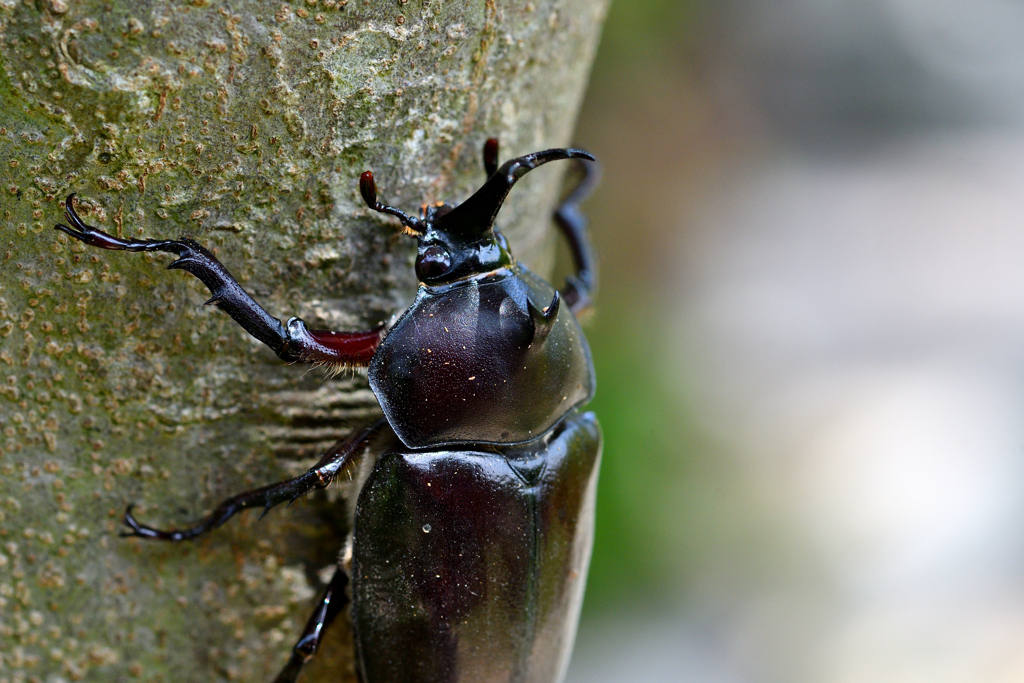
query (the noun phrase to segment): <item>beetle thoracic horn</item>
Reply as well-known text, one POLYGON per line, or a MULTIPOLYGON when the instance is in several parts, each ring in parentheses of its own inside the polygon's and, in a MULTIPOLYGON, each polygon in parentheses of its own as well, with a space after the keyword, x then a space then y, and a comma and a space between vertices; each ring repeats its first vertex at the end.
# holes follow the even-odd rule
POLYGON ((404 226, 415 235, 421 235, 425 232, 423 224, 419 219, 409 215, 397 208, 385 205, 377 201, 377 190, 375 181, 370 171, 366 171, 360 175, 359 186, 361 195, 368 207, 375 211, 392 215, 398 217, 404 226))
POLYGON ((552 161, 577 158, 595 161, 594 157, 587 152, 577 149, 556 148, 538 152, 508 160, 494 171, 482 187, 464 202, 435 221, 434 228, 450 235, 470 239, 481 236, 492 228, 496 217, 504 201, 514 184, 524 175, 538 166, 552 161))

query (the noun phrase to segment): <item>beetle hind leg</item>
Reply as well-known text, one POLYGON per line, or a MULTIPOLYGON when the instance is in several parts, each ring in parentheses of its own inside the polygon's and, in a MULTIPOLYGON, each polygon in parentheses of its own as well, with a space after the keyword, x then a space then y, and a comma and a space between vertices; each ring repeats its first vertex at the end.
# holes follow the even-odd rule
POLYGON ((348 603, 348 598, 345 591, 349 581, 347 573, 340 566, 336 571, 322 598, 307 623, 302 634, 293 649, 290 659, 273 683, 295 683, 306 663, 315 655, 325 630, 348 603))

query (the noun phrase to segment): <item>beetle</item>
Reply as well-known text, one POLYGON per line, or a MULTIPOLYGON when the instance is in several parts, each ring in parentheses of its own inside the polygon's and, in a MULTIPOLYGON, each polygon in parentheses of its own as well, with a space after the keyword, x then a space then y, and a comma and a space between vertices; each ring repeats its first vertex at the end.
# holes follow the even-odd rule
POLYGON ((126 536, 168 541, 193 540, 246 508, 269 508, 324 487, 357 467, 369 472, 356 498, 348 539, 333 576, 276 682, 293 683, 317 648, 325 628, 350 604, 357 672, 362 683, 549 683, 563 679, 572 647, 592 545, 596 482, 601 450, 601 431, 593 413, 580 411, 593 395, 595 384, 591 353, 576 316, 590 307, 596 287, 596 263, 579 205, 596 181, 595 157, 579 149, 549 149, 498 163, 498 142, 492 138, 483 147, 486 183, 460 205, 426 204, 417 218, 380 202, 372 172, 360 176, 359 191, 370 209, 397 217, 405 231, 419 240, 415 271, 420 283, 414 302, 391 326, 356 332, 311 331, 298 317, 282 322, 265 311, 210 252, 190 238, 171 240, 120 239, 85 224, 75 212, 73 194, 64 202, 67 224, 54 227, 89 246, 110 250, 171 252, 179 257, 168 268, 186 270, 213 292, 210 301, 286 362, 333 366, 367 366, 368 379, 385 417, 333 445, 308 473, 233 497, 189 529, 161 530, 136 521, 130 505, 125 514, 126 536), (575 272, 558 291, 514 259, 505 238, 494 227, 498 211, 516 181, 538 165, 577 158, 588 172, 553 216, 572 249, 575 272))

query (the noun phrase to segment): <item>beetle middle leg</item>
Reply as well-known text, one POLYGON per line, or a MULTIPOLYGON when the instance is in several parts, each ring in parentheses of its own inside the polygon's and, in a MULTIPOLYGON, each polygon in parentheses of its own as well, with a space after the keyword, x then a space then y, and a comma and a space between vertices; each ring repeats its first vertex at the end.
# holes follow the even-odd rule
POLYGON ((190 238, 173 240, 123 239, 115 237, 84 223, 73 207, 73 193, 65 200, 65 217, 71 225, 56 224, 56 229, 90 246, 115 251, 148 252, 158 251, 176 254, 179 258, 167 268, 184 270, 202 281, 214 296, 205 303, 215 305, 227 313, 251 335, 269 347, 284 361, 332 366, 367 365, 380 342, 383 329, 382 324, 370 330, 354 332, 335 332, 324 330, 309 330, 301 319, 293 317, 283 323, 271 315, 247 293, 225 267, 204 247, 190 238))
POLYGON ((131 529, 121 535, 168 541, 179 541, 192 539, 220 526, 237 513, 246 509, 262 507, 264 516, 272 507, 284 502, 290 503, 316 489, 326 488, 343 471, 364 455, 368 443, 387 423, 383 418, 372 425, 335 444, 312 469, 297 477, 237 495, 224 501, 206 518, 189 528, 178 530, 160 530, 139 523, 132 514, 132 506, 128 507, 123 522, 131 529))
POLYGON ((303 667, 315 654, 319 646, 323 633, 349 601, 345 591, 349 581, 346 571, 339 567, 306 625, 301 636, 295 645, 288 663, 275 679, 274 683, 296 683, 303 667))

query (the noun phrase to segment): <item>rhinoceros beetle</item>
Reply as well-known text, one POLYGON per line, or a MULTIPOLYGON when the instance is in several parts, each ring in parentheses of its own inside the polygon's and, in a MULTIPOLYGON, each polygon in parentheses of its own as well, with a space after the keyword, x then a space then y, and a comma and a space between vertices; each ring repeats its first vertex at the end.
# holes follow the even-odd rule
POLYGON ((190 529, 161 530, 139 523, 127 508, 125 535, 168 541, 193 540, 247 508, 268 509, 320 488, 360 466, 368 473, 356 499, 349 538, 336 571, 276 683, 294 682, 316 650, 324 630, 350 602, 357 670, 362 683, 553 683, 563 678, 573 643, 592 543, 594 500, 602 437, 594 414, 578 412, 595 391, 590 349, 575 316, 590 306, 596 283, 595 264, 579 203, 595 182, 595 165, 584 162, 586 177, 556 211, 555 219, 572 249, 576 272, 559 292, 514 259, 504 238, 494 227, 496 215, 516 180, 543 163, 564 159, 595 160, 577 149, 551 149, 511 159, 498 167, 498 141, 489 139, 482 152, 488 180, 461 205, 427 204, 417 218, 379 202, 374 178, 368 170, 359 179, 360 194, 371 209, 395 216, 419 244, 415 269, 420 285, 414 303, 391 325, 358 332, 311 330, 294 316, 283 323, 266 312, 211 253, 193 240, 125 240, 83 224, 68 196, 61 231, 91 246, 112 250, 170 252, 179 256, 168 268, 185 270, 203 282, 213 294, 210 300, 285 361, 318 365, 368 366, 368 380, 385 417, 338 442, 304 475, 229 498, 190 529))

